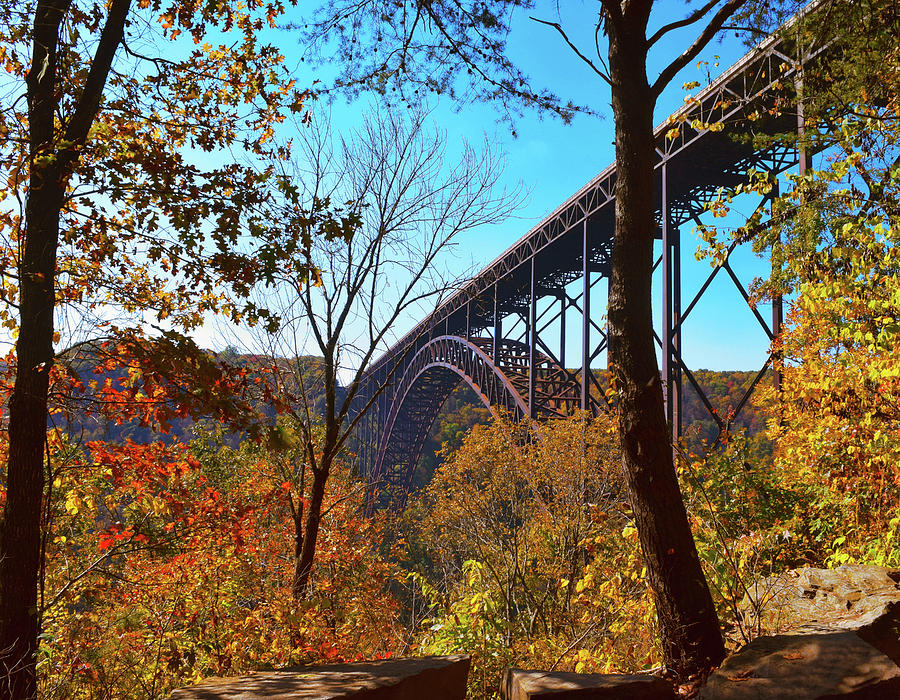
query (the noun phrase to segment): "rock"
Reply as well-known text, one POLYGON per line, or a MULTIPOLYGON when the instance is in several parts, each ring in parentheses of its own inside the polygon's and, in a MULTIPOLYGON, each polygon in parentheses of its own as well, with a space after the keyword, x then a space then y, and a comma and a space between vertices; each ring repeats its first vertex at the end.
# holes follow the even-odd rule
POLYGON ((896 664, 900 667, 900 601, 894 601, 886 604, 880 611, 877 609, 857 619, 858 625, 854 631, 864 640, 879 650, 891 659, 896 664))
POLYGON ((171 700, 296 700, 308 698, 331 700, 346 698, 361 700, 460 700, 465 699, 470 660, 468 656, 446 656, 401 659, 367 662, 304 667, 262 672, 235 678, 212 678, 192 687, 175 690, 170 696, 171 700))
POLYGON ((836 569, 801 568, 759 580, 753 586, 740 605, 745 629, 765 634, 802 633, 840 629, 859 630, 876 625, 879 619, 898 616, 897 606, 900 602, 900 571, 874 566, 843 566, 836 569))
POLYGON ((647 675, 585 674, 507 669, 501 689, 501 699, 506 700, 529 700, 539 698, 551 698, 558 700, 671 700, 676 698, 672 686, 662 679, 647 675))
POLYGON ((757 638, 725 661, 721 668, 711 675, 698 697, 702 700, 751 700, 785 698, 800 700, 851 698, 858 700, 897 700, 900 696, 900 667, 853 631, 832 631, 757 638))
POLYGON ((803 568, 759 580, 741 604, 745 629, 765 633, 728 658, 719 670, 712 674, 699 695, 703 700, 747 700, 761 698, 795 698, 802 700, 817 698, 864 698, 900 700, 900 572, 875 566, 842 566, 835 570, 803 568))

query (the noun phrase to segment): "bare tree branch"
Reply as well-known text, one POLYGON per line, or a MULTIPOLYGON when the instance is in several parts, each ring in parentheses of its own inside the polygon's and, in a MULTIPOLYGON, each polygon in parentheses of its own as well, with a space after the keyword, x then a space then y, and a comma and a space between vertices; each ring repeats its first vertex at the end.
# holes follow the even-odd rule
POLYGON ((725 23, 747 0, 728 0, 716 13, 690 47, 674 60, 661 72, 651 88, 652 94, 657 98, 662 91, 671 81, 677 73, 694 59, 712 39, 725 23))
MULTIPOLYGON (((465 144, 457 163, 447 157, 443 134, 428 126, 428 111, 420 107, 404 118, 386 110, 372 113, 358 132, 335 139, 329 129, 329 120, 319 120, 299 134, 303 155, 289 178, 301 190, 299 200, 284 201, 283 220, 307 227, 309 219, 320 217, 324 228, 305 238, 297 253, 302 262, 281 272, 284 294, 261 290, 278 309, 282 324, 277 336, 266 336, 265 343, 284 359, 273 359, 279 373, 294 372, 295 377, 284 376, 278 384, 288 412, 296 422, 312 477, 300 496, 305 509, 306 525, 297 522, 298 557, 295 563, 294 596, 305 596, 314 557, 318 526, 325 512, 323 496, 332 466, 343 454, 349 438, 380 392, 395 379, 393 371, 360 403, 360 389, 375 355, 387 348, 389 336, 408 313, 438 306, 450 284, 438 267, 442 255, 458 236, 477 227, 498 222, 509 215, 522 199, 518 190, 499 189, 502 164, 487 144, 480 154, 465 144), (328 235, 340 217, 352 221, 355 229, 349 238, 328 235), (325 406, 313 407, 311 396, 320 380, 325 406), (315 285, 297 272, 313 268, 319 271, 315 285), (304 358, 312 352, 322 359, 310 359, 322 369, 311 370, 304 358)), ((288 225, 285 237, 297 236, 288 225)))
POLYGON ((611 85, 611 81, 607 73, 597 68, 593 62, 578 49, 578 48, 570 39, 559 23, 551 22, 537 18, 533 16, 529 18, 536 22, 555 28, 560 34, 571 50, 599 76, 608 84, 611 85))
POLYGON ((681 20, 665 25, 655 32, 647 41, 648 47, 651 47, 666 34, 678 29, 692 25, 704 17, 720 0, 710 0, 706 4, 681 20))

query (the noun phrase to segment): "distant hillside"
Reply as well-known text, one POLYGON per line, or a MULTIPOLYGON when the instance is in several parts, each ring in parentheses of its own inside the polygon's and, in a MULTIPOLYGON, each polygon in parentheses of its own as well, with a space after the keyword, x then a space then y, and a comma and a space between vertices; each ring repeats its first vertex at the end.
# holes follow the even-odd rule
MULTIPOLYGON (((415 476, 415 486, 426 485, 440 462, 438 454, 445 444, 451 450, 459 447, 465 434, 475 425, 490 421, 490 412, 467 385, 460 383, 444 404, 429 432, 415 476)), ((696 370, 694 376, 712 406, 723 419, 730 416, 757 374, 755 371, 726 371, 696 370)), ((682 410, 682 422, 685 438, 690 448, 699 449, 704 441, 708 444, 715 440, 718 434, 718 426, 694 387, 685 376, 682 410)), ((765 415, 748 400, 732 425, 732 432, 744 430, 751 436, 760 434, 765 427, 765 415)), ((771 449, 762 443, 757 449, 764 453, 771 449)), ((771 382, 771 377, 763 377, 761 383, 771 382)), ((600 383, 605 385, 605 376, 600 376, 600 383)))
MULTIPOLYGON (((694 376, 706 395, 711 405, 722 419, 730 417, 757 375, 757 371, 716 371, 700 369, 693 372, 694 376)), ((718 433, 717 425, 691 383, 685 377, 682 422, 685 433, 710 441, 715 439, 718 433)), ((755 406, 751 396, 731 425, 733 433, 745 428, 750 435, 756 435, 764 429, 766 417, 760 409, 755 406)), ((760 385, 771 385, 772 380, 770 372, 760 380, 760 385)))
MULTIPOLYGON (((115 415, 101 415, 95 408, 96 400, 105 385, 119 388, 134 379, 128 376, 128 370, 110 361, 109 355, 97 348, 79 348, 79 353, 59 359, 80 382, 83 388, 65 395, 65 412, 51 416, 51 423, 64 430, 76 439, 83 442, 95 440, 118 443, 130 440, 139 443, 179 441, 189 441, 195 437, 194 426, 206 418, 175 417, 169 420, 170 428, 166 433, 153 426, 143 425, 137 420, 120 421, 115 415)), ((280 381, 290 385, 293 372, 298 366, 307 378, 307 394, 314 414, 323 410, 324 393, 319 366, 322 360, 316 357, 303 357, 291 362, 279 358, 280 381)), ((251 379, 257 374, 263 381, 270 381, 271 373, 260 371, 260 367, 271 367, 272 359, 229 351, 214 356, 217 361, 225 363, 237 373, 248 372, 251 379)), ((252 409, 265 418, 274 420, 276 410, 261 399, 251 400, 252 409)), ((230 441, 236 443, 241 440, 241 435, 231 434, 230 441)))
MULTIPOLYGON (((73 401, 69 411, 71 418, 63 423, 58 415, 55 419, 57 425, 81 441, 99 440, 111 442, 133 441, 143 443, 176 439, 186 441, 193 439, 196 421, 189 418, 174 418, 169 433, 162 433, 136 421, 118 422, 78 408, 80 404, 90 404, 90 387, 101 387, 108 378, 113 382, 127 381, 125 370, 98 370, 104 364, 96 353, 82 351, 77 357, 69 358, 68 363, 88 389, 87 393, 73 401)), ((440 462, 438 454, 444 445, 451 450, 458 448, 471 427, 490 421, 490 412, 467 385, 460 383, 444 404, 429 432, 415 476, 415 487, 427 484, 440 462)), ((712 407, 723 417, 730 415, 755 377, 756 372, 696 370, 694 377, 704 390, 712 407)), ((682 422, 689 447, 698 449, 704 441, 711 443, 718 435, 718 426, 691 383, 685 377, 682 422)), ((765 416, 749 401, 734 422, 734 430, 746 429, 749 435, 759 434, 765 428, 765 416)), ((233 352, 222 355, 238 371, 260 365, 260 358, 233 352)), ((324 393, 321 382, 314 382, 310 397, 314 410, 321 410, 324 393)), ((307 375, 316 375, 319 358, 305 357, 300 360, 307 375)), ((258 404, 257 411, 273 419, 276 411, 270 406, 258 404)), ((230 439, 236 444, 242 437, 234 433, 230 439)), ((769 448, 762 444, 758 448, 766 453, 769 448)), ((600 383, 605 384, 605 376, 599 376, 600 383)), ((764 377, 762 382, 771 382, 770 377, 764 377)))
POLYGON ((422 451, 418 467, 414 476, 414 487, 418 488, 428 483, 440 462, 439 452, 445 444, 449 450, 455 450, 461 445, 464 437, 475 425, 484 424, 490 420, 491 414, 471 388, 462 382, 448 397, 430 430, 422 451))

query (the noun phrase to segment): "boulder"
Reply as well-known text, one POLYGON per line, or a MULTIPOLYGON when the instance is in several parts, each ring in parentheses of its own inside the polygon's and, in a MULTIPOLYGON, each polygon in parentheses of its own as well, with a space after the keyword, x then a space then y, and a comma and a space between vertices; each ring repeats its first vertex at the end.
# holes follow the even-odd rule
POLYGON ((465 697, 470 661, 469 656, 444 656, 385 660, 379 661, 304 667, 260 672, 233 678, 213 678, 191 687, 174 690, 170 700, 286 700, 311 699, 336 700, 346 698, 356 700, 417 700, 421 698, 432 700, 461 700, 465 697))
POLYGON ((900 696, 900 668, 889 658, 850 630, 815 633, 759 637, 728 658, 708 680, 699 695, 700 700, 752 700, 790 698, 796 700, 851 698, 858 700, 897 700, 900 696))
POLYGON ((861 629, 872 625, 880 618, 893 615, 900 600, 900 571, 874 566, 855 565, 829 569, 801 568, 761 579, 752 585, 740 607, 746 629, 759 631, 764 634, 804 633, 840 629, 861 629))
POLYGON ((518 669, 507 669, 501 689, 501 699, 506 700, 529 700, 539 698, 559 700, 675 700, 676 696, 671 685, 663 680, 649 675, 583 674, 559 672, 531 671, 518 669))
POLYGON ((741 605, 745 629, 766 634, 751 642, 727 659, 720 669, 711 675, 700 694, 703 700, 747 700, 759 698, 845 698, 900 699, 900 572, 875 566, 843 566, 833 570, 804 568, 761 579, 753 586, 741 605))

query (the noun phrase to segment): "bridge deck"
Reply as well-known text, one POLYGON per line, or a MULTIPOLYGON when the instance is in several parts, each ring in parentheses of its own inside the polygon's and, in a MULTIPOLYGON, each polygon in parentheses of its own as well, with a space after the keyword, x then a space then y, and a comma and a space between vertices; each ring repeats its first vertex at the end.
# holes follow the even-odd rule
MULTIPOLYGON (((756 150, 751 142, 737 140, 735 136, 792 132, 796 126, 796 114, 782 112, 776 117, 764 114, 754 121, 746 120, 746 109, 772 90, 774 84, 790 83, 797 69, 783 38, 775 34, 756 46, 654 129, 657 145, 656 214, 661 219, 662 167, 666 165, 669 215, 673 227, 686 223, 702 212, 704 204, 721 188, 730 189, 746 181, 745 172, 752 167, 780 172, 798 162, 792 145, 775 143, 765 151, 756 150), (692 123, 729 125, 723 132, 694 127, 692 123), (674 139, 667 135, 676 125, 680 129, 674 139)), ((392 346, 373 366, 374 372, 439 325, 444 332, 461 332, 467 327, 461 310, 471 301, 481 299, 494 284, 500 285, 504 313, 526 308, 531 271, 528 262, 536 257, 537 286, 554 290, 580 277, 583 270, 582 223, 589 227, 589 264, 594 271, 607 274, 614 220, 615 167, 612 163, 541 221, 392 346)), ((470 333, 490 326, 492 310, 484 307, 468 315, 470 333)))
MULTIPOLYGON (((615 165, 610 165, 527 233, 390 348, 367 373, 373 390, 386 386, 361 433, 361 471, 371 480, 388 482, 394 490, 408 488, 427 430, 452 387, 462 378, 489 403, 533 416, 563 414, 578 406, 595 411, 604 406, 603 391, 591 368, 606 344, 605 329, 591 318, 592 290, 600 279, 608 278, 614 226, 615 165), (584 345, 575 370, 565 360, 566 313, 573 310, 581 316, 578 331, 584 345), (581 279, 580 291, 571 296, 568 288, 581 279)), ((746 182, 751 169, 778 174, 804 160, 793 139, 777 136, 797 132, 798 116, 791 103, 798 66, 785 33, 764 40, 656 128, 655 209, 663 251, 657 263, 663 270, 663 329, 657 340, 663 349, 663 378, 667 388, 667 412, 676 434, 681 434, 679 413, 682 373, 694 386, 721 428, 728 422, 716 414, 680 355, 682 324, 717 272, 717 268, 683 312, 681 307, 679 226, 699 221, 711 199, 746 182)), ((780 327, 780 303, 775 303, 771 328, 755 309, 751 309, 770 338, 780 327)), ((747 293, 726 260, 722 267, 747 301, 747 293)), ((812 60, 822 49, 804 53, 804 60, 812 60)), ((814 0, 804 11, 811 11, 825 0, 814 0)), ((767 371, 768 361, 755 380, 767 371)), ((759 204, 763 208, 774 192, 759 204)))

